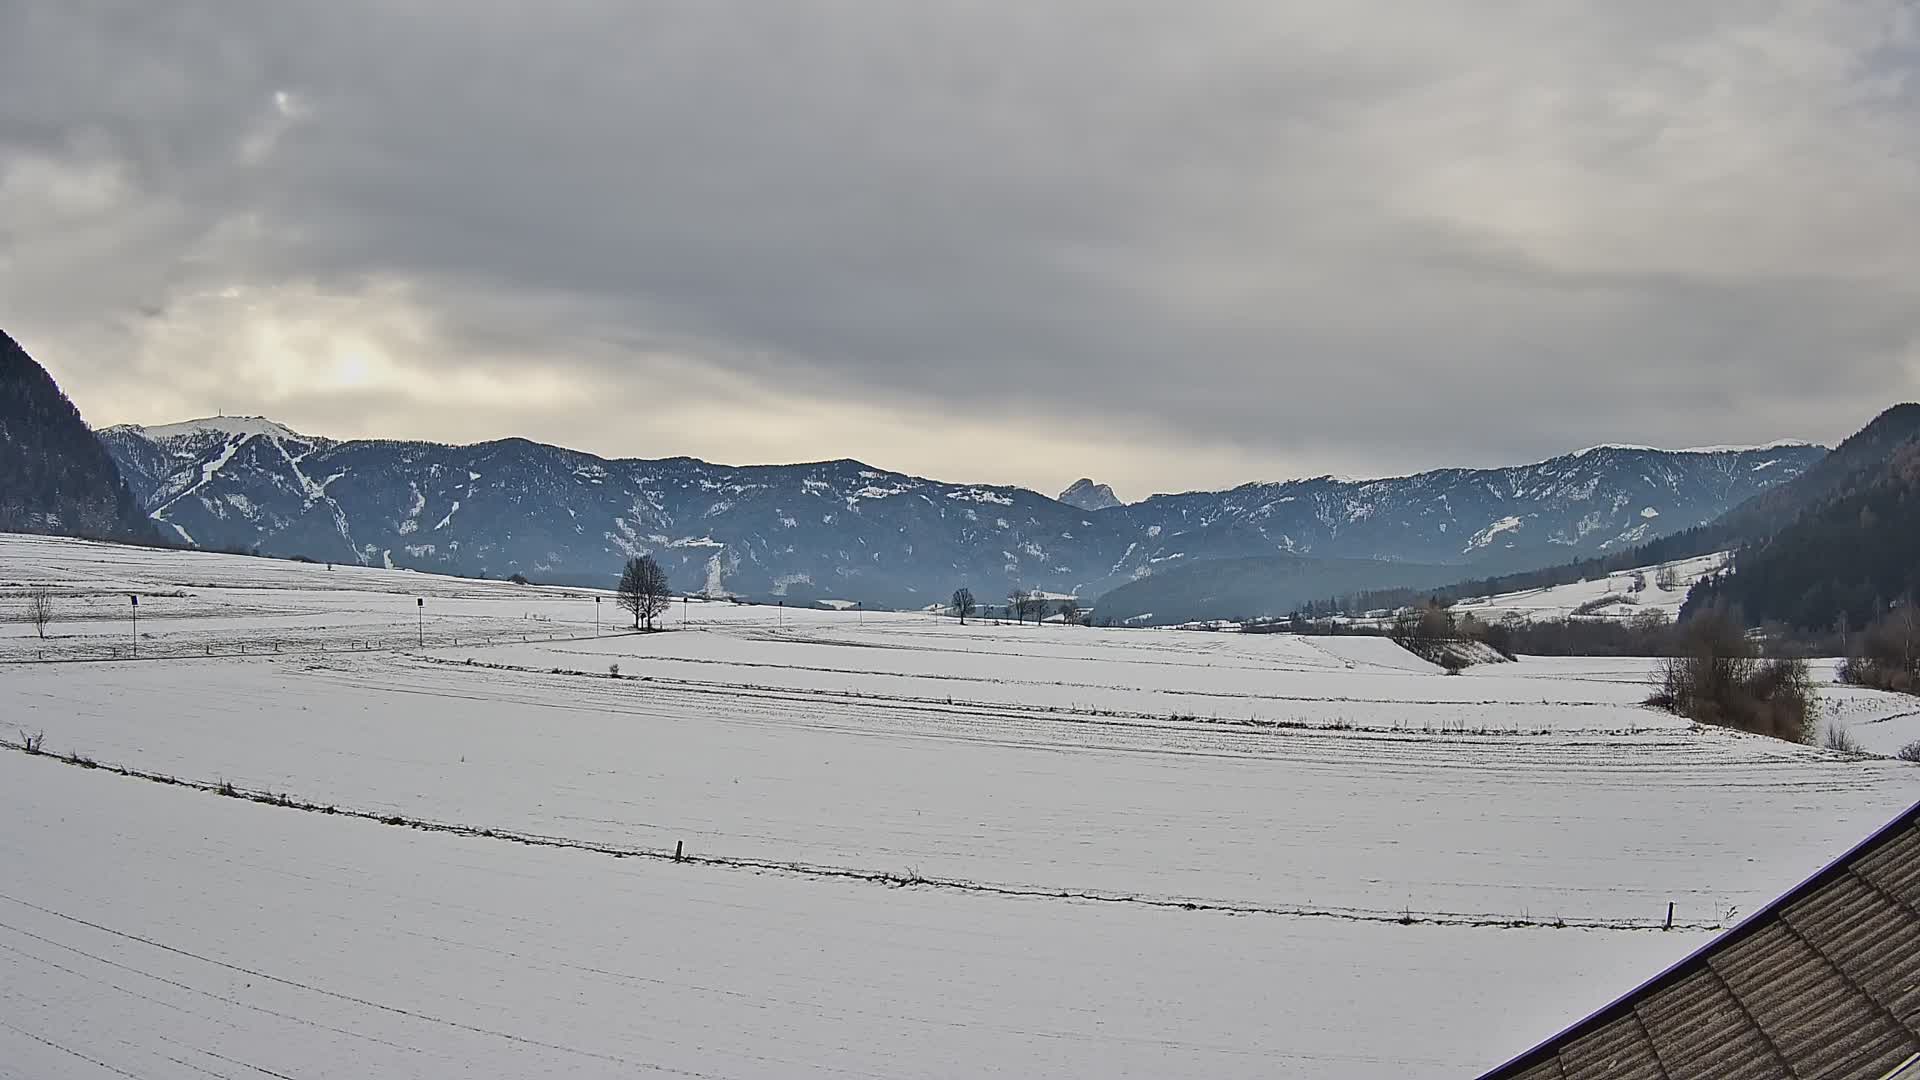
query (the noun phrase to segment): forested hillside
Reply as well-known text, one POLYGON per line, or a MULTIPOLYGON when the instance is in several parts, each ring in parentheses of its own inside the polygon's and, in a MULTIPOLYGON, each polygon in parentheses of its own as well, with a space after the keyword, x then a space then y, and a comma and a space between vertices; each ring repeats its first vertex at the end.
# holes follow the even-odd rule
POLYGON ((155 534, 148 519, 135 502, 114 461, 49 374, 9 336, 0 331, 0 531, 55 533, 105 539, 153 540, 155 534))
POLYGON ((1769 539, 1736 551, 1733 573, 1696 587, 1688 602, 1688 612, 1719 602, 1738 606, 1749 623, 1776 621, 1805 630, 1823 630, 1837 625, 1862 627, 1884 615, 1890 604, 1920 595, 1920 439, 1911 439, 1894 451, 1876 468, 1854 473, 1828 501, 1803 513, 1769 539))

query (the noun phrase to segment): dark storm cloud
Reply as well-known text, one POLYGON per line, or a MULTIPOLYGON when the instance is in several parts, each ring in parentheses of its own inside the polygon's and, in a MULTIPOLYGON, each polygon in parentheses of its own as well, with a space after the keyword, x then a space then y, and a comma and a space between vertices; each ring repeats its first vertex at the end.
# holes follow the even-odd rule
POLYGON ((1596 440, 1693 443, 1843 435, 1920 376, 1920 140, 1912 8, 1892 0, 1765 10, 1753 4, 1618 3, 1354 5, 880 2, 557 4, 534 8, 376 3, 142 5, 26 1, 0 14, 0 315, 100 419, 173 419, 172 412, 255 409, 319 431, 473 438, 518 432, 608 453, 694 453, 727 461, 853 455, 919 472, 1055 486, 1092 472, 1129 494, 1309 471, 1372 472, 1539 457, 1596 440))

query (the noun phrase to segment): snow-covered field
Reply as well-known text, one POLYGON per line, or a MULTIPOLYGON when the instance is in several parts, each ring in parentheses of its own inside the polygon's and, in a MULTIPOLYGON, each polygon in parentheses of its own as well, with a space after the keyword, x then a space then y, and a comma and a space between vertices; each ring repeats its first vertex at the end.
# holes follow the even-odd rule
POLYGON ((1724 552, 1616 572, 1605 576, 1570 584, 1464 599, 1455 604, 1456 613, 1470 613, 1483 621, 1496 622, 1511 616, 1534 620, 1580 617, 1624 619, 1652 612, 1676 618, 1692 585, 1726 566, 1729 555, 1724 552), (1670 571, 1670 588, 1661 588, 1662 570, 1670 571))
MULTIPOLYGON (((0 738, 44 731, 46 755, 0 754, 0 1076, 589 1076, 1288 1076, 1473 1075, 1610 999, 1788 887, 1920 797, 1920 766, 1693 728, 1640 707, 1651 666, 1635 660, 1527 660, 1448 678, 1384 640, 970 624, 917 615, 676 604, 661 635, 625 635, 609 598, 596 637, 593 593, 0 535, 0 608, 39 585, 58 594, 48 641, 18 623, 0 629, 0 738), (126 592, 141 593, 141 656, 130 655, 126 592), (219 797, 221 783, 285 804, 219 797), (1656 930, 1672 901, 1680 929, 1656 930)), ((1913 699, 1833 687, 1828 707, 1851 730, 1893 743, 1913 699)))

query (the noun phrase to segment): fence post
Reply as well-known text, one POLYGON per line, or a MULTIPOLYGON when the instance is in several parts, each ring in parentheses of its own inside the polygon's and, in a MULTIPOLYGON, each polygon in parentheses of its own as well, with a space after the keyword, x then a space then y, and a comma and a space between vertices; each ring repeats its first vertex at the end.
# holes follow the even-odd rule
POLYGON ((1666 920, 1663 930, 1671 930, 1674 914, 1674 903, 1670 900, 1666 920))
POLYGON ((674 857, 675 862, 683 861, 683 851, 684 841, 676 841, 676 847, 674 857))

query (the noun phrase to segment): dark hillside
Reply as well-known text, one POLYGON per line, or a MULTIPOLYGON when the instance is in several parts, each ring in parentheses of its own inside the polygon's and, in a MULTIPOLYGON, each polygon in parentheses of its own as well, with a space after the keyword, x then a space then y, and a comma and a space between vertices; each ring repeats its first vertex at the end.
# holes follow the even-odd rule
POLYGON ((152 541, 156 533, 135 502, 114 461, 49 374, 9 336, 0 331, 0 531, 62 534, 103 539, 152 541))

